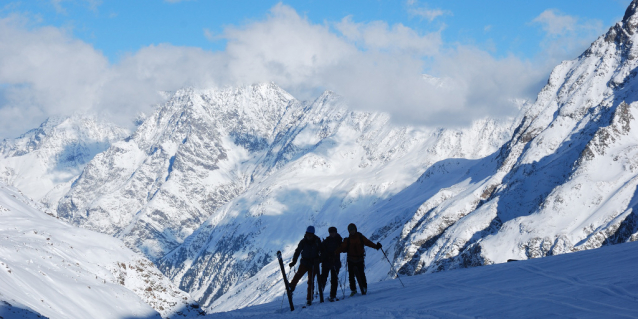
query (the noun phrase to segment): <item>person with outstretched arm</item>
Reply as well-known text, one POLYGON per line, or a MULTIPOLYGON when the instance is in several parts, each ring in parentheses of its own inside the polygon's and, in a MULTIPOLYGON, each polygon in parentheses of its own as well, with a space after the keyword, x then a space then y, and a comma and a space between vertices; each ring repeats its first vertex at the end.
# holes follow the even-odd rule
POLYGON ((331 302, 335 301, 338 287, 338 276, 341 265, 339 254, 335 253, 335 250, 339 248, 342 242, 342 238, 338 233, 336 227, 331 227, 328 229, 329 235, 322 243, 322 271, 320 281, 320 287, 325 289, 327 282, 328 275, 330 274, 330 294, 328 300, 331 302))
POLYGON ((290 284, 290 289, 292 293, 295 290, 296 286, 305 273, 308 273, 307 305, 311 305, 313 297, 315 270, 317 268, 315 265, 319 260, 321 248, 321 239, 315 235, 315 230, 314 226, 309 226, 307 229, 303 239, 299 243, 295 251, 292 262, 288 265, 293 268, 301 254, 301 260, 300 265, 290 284))
POLYGON ((362 295, 367 295, 367 282, 364 270, 365 266, 364 262, 365 258, 365 249, 364 245, 378 250, 383 246, 379 243, 375 244, 368 239, 358 231, 355 224, 351 223, 348 226, 349 237, 345 238, 340 246, 336 251, 336 253, 347 253, 347 264, 349 275, 349 279, 351 292, 350 296, 354 296, 357 292, 355 278, 359 285, 362 295))

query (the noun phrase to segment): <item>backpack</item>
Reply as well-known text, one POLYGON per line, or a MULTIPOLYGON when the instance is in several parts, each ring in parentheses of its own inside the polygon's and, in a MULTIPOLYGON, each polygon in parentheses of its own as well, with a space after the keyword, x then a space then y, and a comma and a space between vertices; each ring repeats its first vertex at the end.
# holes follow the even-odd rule
POLYGON ((309 261, 317 258, 321 255, 320 252, 320 240, 319 238, 315 236, 309 241, 305 239, 303 239, 304 241, 304 245, 301 254, 302 259, 305 259, 309 261))

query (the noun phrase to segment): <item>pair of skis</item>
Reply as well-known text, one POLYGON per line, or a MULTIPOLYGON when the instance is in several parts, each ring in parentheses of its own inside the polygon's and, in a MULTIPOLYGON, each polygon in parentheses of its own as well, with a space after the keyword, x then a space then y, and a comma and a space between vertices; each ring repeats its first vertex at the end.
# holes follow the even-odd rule
MULTIPOLYGON (((294 306, 292 296, 292 292, 290 286, 290 284, 286 275, 286 273, 284 265, 281 251, 277 251, 277 257, 279 261, 280 266, 284 282, 287 296, 290 304, 291 311, 294 311, 294 306)), ((320 302, 323 303, 324 301, 323 295, 323 291, 322 287, 319 286, 319 290, 320 302)), ((317 270, 317 271, 313 276, 316 274, 319 275, 318 266, 316 266, 317 270)), ((320 282, 318 279, 318 284, 320 284, 320 282)), ((321 276, 316 276, 319 277, 321 276)))
POLYGON ((292 292, 290 288, 290 285, 287 278, 285 270, 282 256, 281 251, 277 251, 277 257, 279 261, 280 266, 284 281, 286 292, 288 298, 291 311, 294 311, 294 306, 292 296, 292 292))

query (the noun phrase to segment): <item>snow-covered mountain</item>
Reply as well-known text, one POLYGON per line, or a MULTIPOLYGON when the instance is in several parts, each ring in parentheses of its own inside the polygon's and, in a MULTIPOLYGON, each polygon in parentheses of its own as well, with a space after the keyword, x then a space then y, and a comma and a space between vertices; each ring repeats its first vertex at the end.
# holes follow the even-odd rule
MULTIPOLYGON (((403 226, 396 245, 395 262, 405 274, 439 271, 445 269, 504 262, 509 259, 528 259, 599 247, 604 245, 636 240, 638 231, 634 209, 638 203, 636 158, 638 147, 638 116, 636 68, 638 64, 638 24, 637 1, 633 1, 621 21, 600 37, 577 59, 564 62, 555 68, 537 100, 525 113, 523 121, 516 129, 512 138, 493 159, 496 164, 484 178, 443 187, 419 208, 410 221, 403 226)), ((423 175, 419 182, 428 183, 431 176, 423 175)), ((465 176, 449 173, 448 179, 465 176)))
POLYGON ((15 139, 5 139, 0 144, 0 181, 18 188, 33 199, 43 202, 47 206, 55 208, 59 199, 69 190, 72 182, 81 173, 84 166, 97 154, 104 151, 114 142, 122 139, 130 134, 127 130, 120 128, 113 124, 100 120, 96 116, 82 115, 76 115, 69 117, 53 117, 48 119, 39 127, 30 131, 15 139))
MULTIPOLYGON (((142 123, 130 138, 117 142, 91 160, 55 209, 59 217, 74 224, 119 237, 131 248, 147 255, 167 276, 206 307, 207 311, 222 311, 270 301, 283 293, 274 253, 280 249, 288 259, 307 225, 313 224, 323 237, 331 225, 343 230, 352 221, 372 240, 382 242, 399 273, 410 275, 554 255, 638 239, 638 221, 633 209, 638 202, 637 156, 638 148, 638 81, 635 70, 638 65, 638 0, 633 1, 622 19, 577 59, 557 65, 535 103, 525 107, 519 119, 478 121, 469 128, 456 130, 393 126, 386 115, 351 111, 334 93, 327 92, 313 102, 301 102, 272 83, 217 90, 181 90, 142 123)), ((388 265, 371 251, 366 264, 371 282, 392 278, 388 265)))
POLYGON ((107 318, 158 317, 199 317, 201 311, 193 306, 193 302, 189 295, 176 287, 147 259, 126 248, 121 241, 106 235, 71 226, 43 212, 48 209, 23 195, 19 190, 0 182, 0 290, 0 315, 12 318, 39 314, 51 318, 107 318))
MULTIPOLYGON (((185 290, 209 307, 232 287, 250 278, 272 261, 275 251, 294 244, 307 224, 315 224, 321 232, 333 223, 340 223, 342 230, 352 218, 363 221, 368 216, 382 215, 377 226, 396 219, 395 205, 370 215, 378 206, 407 187, 432 164, 451 157, 480 158, 495 152, 510 136, 513 120, 481 120, 468 129, 452 130, 392 126, 387 115, 349 111, 335 93, 327 92, 311 103, 299 102, 273 83, 220 90, 182 90, 145 121, 130 138, 116 143, 89 163, 68 194, 61 199, 57 212, 61 218, 83 227, 114 235, 160 264, 161 269, 185 290)), ((415 209, 426 199, 422 196, 410 200, 405 206, 415 209)), ((244 304, 230 302, 225 305, 234 309, 244 304)))

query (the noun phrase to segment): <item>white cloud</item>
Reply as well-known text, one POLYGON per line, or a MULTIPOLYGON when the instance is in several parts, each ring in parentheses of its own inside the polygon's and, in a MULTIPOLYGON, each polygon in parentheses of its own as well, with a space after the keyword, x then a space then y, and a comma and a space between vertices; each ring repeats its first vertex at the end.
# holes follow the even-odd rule
POLYGON ((451 14, 451 12, 437 8, 436 9, 432 9, 425 5, 421 7, 417 7, 418 3, 419 4, 417 0, 409 0, 405 2, 408 7, 407 11, 410 16, 416 16, 422 18, 420 19, 425 19, 431 22, 435 19, 440 16, 447 15, 451 14))
POLYGON ((107 111, 122 123, 128 123, 138 111, 148 111, 152 104, 162 102, 158 91, 171 91, 187 86, 208 88, 273 81, 300 99, 312 99, 328 88, 345 97, 354 109, 389 112, 397 122, 438 126, 463 125, 477 118, 508 115, 517 110, 507 101, 511 98, 534 96, 538 81, 545 80, 544 71, 514 57, 495 59, 488 53, 472 47, 445 48, 439 31, 423 34, 401 24, 389 25, 384 22, 356 23, 349 16, 336 23, 313 24, 290 7, 280 4, 275 6, 264 20, 227 28, 221 34, 209 36, 227 41, 226 51, 212 52, 197 48, 179 47, 166 44, 146 47, 125 57, 113 65, 97 50, 60 29, 49 27, 29 29, 24 22, 15 17, 0 19, 0 137, 14 136, 38 125, 46 116, 81 111, 107 111), (422 74, 426 70, 452 84, 442 88, 432 81, 424 80, 422 74))
POLYGON ((218 39, 213 32, 209 29, 205 28, 203 31, 204 35, 205 38, 212 42, 217 41, 218 39))
POLYGON ((5 87, 1 90, 5 104, 0 106, 0 124, 4 132, 25 129, 24 125, 35 126, 34 118, 51 115, 67 114, 76 110, 88 110, 95 102, 96 93, 103 82, 104 77, 109 71, 108 60, 86 43, 72 38, 61 29, 46 27, 32 31, 26 30, 26 21, 16 16, 0 20, 0 81, 5 87))
POLYGON ((530 22, 535 25, 539 25, 546 34, 545 39, 540 43, 543 50, 541 58, 552 63, 569 58, 572 58, 581 53, 591 44, 592 40, 604 32, 603 22, 595 19, 582 19, 578 17, 567 15, 553 9, 547 9, 530 22))
POLYGON ((540 24, 545 31, 551 35, 559 35, 575 31, 577 25, 578 19, 574 17, 568 15, 564 15, 552 9, 548 9, 541 13, 539 16, 532 20, 532 22, 540 24))
POLYGON ((417 8, 416 8, 411 8, 407 11, 413 16, 418 16, 431 22, 438 17, 443 15, 447 13, 447 12, 440 9, 417 8))
POLYGON ((431 56, 437 53, 439 48, 442 44, 440 32, 435 32, 424 35, 419 35, 416 31, 401 24, 397 24, 391 27, 385 22, 381 21, 377 21, 366 24, 353 22, 351 17, 346 17, 340 22, 335 24, 336 29, 349 40, 354 42, 366 49, 385 50, 399 52, 409 52, 420 55, 431 56))
MULTIPOLYGON (((51 5, 55 8, 56 12, 60 13, 61 14, 65 14, 67 13, 65 8, 63 7, 62 3, 64 2, 68 2, 71 0, 50 0, 51 5)), ((85 2, 88 6, 89 10, 96 11, 98 6, 102 4, 102 0, 82 0, 79 2, 85 2)))

